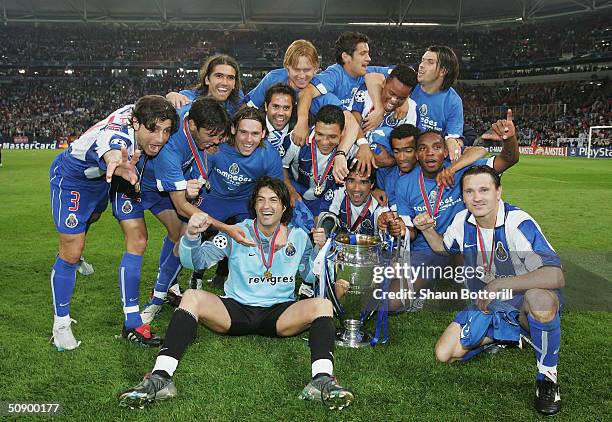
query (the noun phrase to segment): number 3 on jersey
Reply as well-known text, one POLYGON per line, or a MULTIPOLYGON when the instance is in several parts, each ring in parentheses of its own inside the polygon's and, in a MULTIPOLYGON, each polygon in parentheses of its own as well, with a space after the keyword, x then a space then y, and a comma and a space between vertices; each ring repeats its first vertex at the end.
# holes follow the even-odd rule
POLYGON ((68 208, 68 212, 69 211, 73 212, 78 210, 79 208, 80 193, 77 191, 71 191, 71 193, 72 197, 70 201, 73 205, 68 208))

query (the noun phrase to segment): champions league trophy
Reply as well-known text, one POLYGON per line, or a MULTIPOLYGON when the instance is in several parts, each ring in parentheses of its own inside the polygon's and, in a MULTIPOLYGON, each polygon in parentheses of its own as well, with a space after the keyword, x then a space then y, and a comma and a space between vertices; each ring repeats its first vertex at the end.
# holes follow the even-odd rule
MULTIPOLYGON (((322 251, 325 255, 323 271, 320 278, 319 294, 332 302, 338 325, 336 340, 338 346, 357 348, 369 346, 379 342, 379 322, 383 312, 386 331, 387 302, 383 295, 389 288, 391 280, 383 280, 382 275, 375 277, 375 268, 391 265, 404 259, 400 254, 401 248, 394 248, 378 236, 346 233, 336 234, 334 232, 338 226, 337 216, 332 213, 322 213, 318 222, 318 227, 324 227, 327 233, 331 233, 330 242, 326 251, 322 251), (366 329, 367 324, 378 311, 376 336, 366 329)), ((378 275, 383 272, 378 269, 378 275)))

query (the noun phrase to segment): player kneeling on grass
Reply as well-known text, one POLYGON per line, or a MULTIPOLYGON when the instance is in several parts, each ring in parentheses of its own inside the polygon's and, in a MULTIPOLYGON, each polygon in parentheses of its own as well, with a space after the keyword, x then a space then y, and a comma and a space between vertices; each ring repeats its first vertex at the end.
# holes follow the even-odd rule
POLYGON ((502 190, 498 174, 489 166, 476 166, 466 171, 461 179, 462 196, 467 209, 459 212, 442 236, 435 231, 433 218, 426 213, 415 216, 414 224, 422 233, 435 252, 441 254, 464 254, 467 283, 474 305, 460 312, 442 334, 435 347, 436 358, 441 362, 466 361, 494 343, 514 343, 520 340, 521 332, 530 338, 536 353, 537 379, 534 405, 537 411, 546 415, 554 415, 560 410, 561 402, 557 380, 557 365, 560 342, 560 309, 563 301, 560 291, 565 282, 558 256, 546 239, 537 223, 525 212, 501 200, 502 190), (469 268, 475 269, 475 277, 467 278, 469 268))
MULTIPOLYGON (((190 218, 186 233, 180 240, 180 257, 184 266, 197 269, 210 267, 225 257, 229 258, 229 275, 225 287, 225 296, 221 297, 206 291, 190 289, 186 291, 179 307, 174 313, 151 375, 146 375, 142 382, 120 395, 120 406, 142 407, 146 404, 175 397, 177 393, 172 378, 180 360, 196 333, 197 323, 201 322, 214 332, 237 336, 254 334, 271 337, 288 337, 297 335, 310 327, 309 344, 311 351, 312 379, 300 394, 299 399, 320 401, 331 409, 342 409, 353 401, 353 393, 338 384, 333 376, 333 354, 335 334, 332 303, 327 299, 311 298, 296 302, 295 281, 298 270, 304 281, 312 283, 315 279, 312 271, 313 249, 308 235, 305 231, 290 224, 293 212, 288 191, 281 180, 264 177, 257 182, 250 200, 250 210, 255 220, 246 219, 238 224, 256 244, 256 246, 242 246, 223 233, 219 233, 212 241, 200 242, 200 234, 210 226, 208 214, 195 214, 190 218)), ((315 246, 321 247, 326 239, 322 228, 313 233, 315 246)))
MULTIPOLYGON (((54 222, 59 233, 59 250, 51 274, 51 286, 54 309, 53 342, 59 351, 76 349, 80 344, 71 331, 70 304, 75 285, 75 273, 84 248, 87 229, 91 223, 97 220, 105 209, 109 200, 109 183, 114 176, 125 179, 139 192, 138 181, 148 157, 156 156, 178 126, 178 117, 175 109, 170 102, 160 96, 150 95, 141 98, 133 105, 126 105, 92 127, 53 160, 50 170, 50 182, 51 204, 54 222)), ((120 284, 125 322, 122 336, 129 338, 136 335, 159 344, 151 334, 148 325, 142 323, 139 317, 130 319, 129 314, 138 315, 138 278, 131 277, 126 282, 122 265, 120 273, 120 284), (127 291, 137 294, 133 300, 127 291)), ((125 232, 128 251, 123 257, 139 267, 142 257, 132 249, 130 240, 133 234, 125 232)))

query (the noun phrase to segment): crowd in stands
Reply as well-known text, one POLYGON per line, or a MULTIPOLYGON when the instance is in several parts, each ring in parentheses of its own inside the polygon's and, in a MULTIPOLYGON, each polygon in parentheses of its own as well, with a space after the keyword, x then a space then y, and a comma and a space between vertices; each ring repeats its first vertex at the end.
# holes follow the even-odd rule
MULTIPOLYGON (((295 39, 306 38, 313 42, 322 56, 324 66, 333 63, 333 45, 336 38, 345 28, 324 28, 320 31, 274 27, 258 31, 238 31, 228 32, 207 30, 133 28, 87 25, 20 25, 11 23, 0 28, 0 64, 22 64, 36 61, 87 63, 107 61, 125 62, 146 61, 197 64, 204 57, 212 52, 226 53, 235 57, 241 62, 276 57, 280 60, 286 47, 295 39), (278 46, 278 54, 270 54, 270 42, 278 46)), ((387 27, 357 28, 371 36, 371 52, 375 64, 391 64, 400 61, 412 64, 418 61, 422 53, 429 45, 442 44, 451 46, 462 61, 462 71, 468 72, 511 67, 519 65, 533 66, 540 63, 589 57, 595 59, 612 55, 612 21, 606 15, 599 17, 573 18, 541 23, 503 25, 485 29, 461 28, 387 27)))
MULTIPOLYGON (((0 132, 7 136, 21 135, 50 137, 76 136, 114 109, 145 94, 163 94, 195 84, 198 74, 178 72, 176 68, 196 69, 207 56, 214 53, 227 53, 245 64, 242 79, 244 91, 248 92, 265 75, 265 71, 252 71, 255 62, 261 64, 260 69, 280 67, 285 47, 296 38, 306 38, 313 41, 322 57, 322 67, 334 62, 332 46, 341 29, 302 32, 293 28, 225 32, 206 30, 133 28, 98 25, 23 25, 11 23, 0 28, 0 132), (129 65, 123 74, 111 76, 111 69, 140 62, 155 62, 168 67, 167 74, 146 77, 142 67, 129 65), (71 68, 76 70, 74 76, 63 72, 71 68)), ((601 16, 533 24, 517 24, 489 29, 407 28, 359 28, 371 37, 370 50, 374 64, 417 63, 426 47, 433 44, 451 45, 461 60, 462 76, 467 79, 496 78, 500 76, 511 78, 529 75, 581 72, 585 75, 582 81, 532 83, 506 82, 495 84, 460 84, 455 87, 463 98, 466 122, 481 133, 509 107, 513 108, 519 124, 519 142, 529 144, 534 140, 544 143, 561 138, 584 137, 590 126, 610 122, 612 115, 612 86, 607 79, 594 79, 589 72, 609 70, 612 62, 612 22, 609 17, 601 16), (575 63, 570 60, 587 57, 593 61, 575 63), (540 63, 560 62, 546 67, 540 63), (609 63, 600 59, 610 56, 609 63)))
MULTIPOLYGON (((0 85, 0 132, 8 136, 18 135, 55 137, 60 136, 76 136, 113 110, 145 94, 164 94, 192 85, 195 81, 195 75, 184 77, 166 75, 162 77, 107 77, 97 76, 93 73, 86 77, 39 77, 24 78, 0 85)), ((466 122, 473 126, 480 135, 510 107, 519 123, 519 141, 523 144, 530 144, 534 139, 543 142, 560 138, 572 138, 585 137, 589 126, 606 123, 612 121, 612 83, 606 80, 596 81, 585 81, 520 84, 516 82, 491 86, 481 85, 458 85, 457 90, 463 96, 466 122)), ((264 72, 242 80, 246 91, 255 86, 264 72)))

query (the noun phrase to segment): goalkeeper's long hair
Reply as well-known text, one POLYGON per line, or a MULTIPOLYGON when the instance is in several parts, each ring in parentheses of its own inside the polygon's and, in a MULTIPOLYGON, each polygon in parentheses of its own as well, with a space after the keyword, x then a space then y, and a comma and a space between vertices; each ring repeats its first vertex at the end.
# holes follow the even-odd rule
POLYGON ((256 181, 255 187, 249 201, 249 210, 254 219, 256 216, 255 206, 259 193, 262 188, 268 188, 276 194, 280 200, 283 207, 285 208, 281 218, 281 224, 288 224, 293 219, 293 209, 291 205, 290 196, 289 192, 283 181, 279 179, 268 177, 270 176, 264 176, 256 181))

